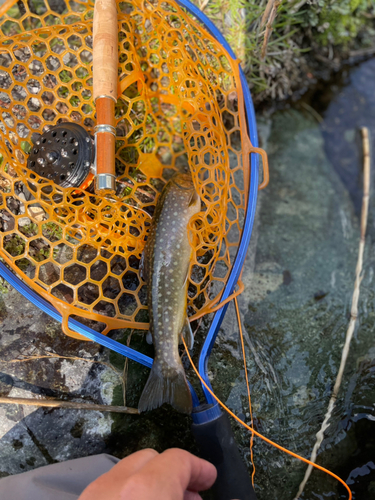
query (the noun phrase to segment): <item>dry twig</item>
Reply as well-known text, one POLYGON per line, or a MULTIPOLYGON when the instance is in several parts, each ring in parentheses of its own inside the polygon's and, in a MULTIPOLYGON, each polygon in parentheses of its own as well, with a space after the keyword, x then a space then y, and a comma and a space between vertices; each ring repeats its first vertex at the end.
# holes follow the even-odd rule
POLYGON ((201 11, 203 12, 205 8, 206 8, 209 3, 210 0, 203 0, 200 5, 200 7, 199 5, 201 11))
POLYGON ((261 26, 264 24, 267 11, 269 4, 273 4, 269 15, 264 36, 261 54, 261 59, 264 59, 266 55, 268 42, 272 31, 272 25, 276 17, 278 7, 281 3, 281 0, 270 0, 266 6, 266 10, 264 14, 261 22, 261 26))
POLYGON ((268 0, 267 4, 265 9, 260 23, 259 28, 260 29, 265 25, 269 17, 271 11, 273 7, 275 0, 268 0))
POLYGON ((47 400, 27 398, 4 397, 0 397, 0 404, 13 404, 30 406, 75 409, 86 410, 105 411, 118 413, 139 414, 138 409, 122 406, 117 406, 103 405, 88 403, 83 403, 55 400, 47 400))
MULTIPOLYGON (((317 453, 324 438, 324 433, 329 426, 329 422, 336 402, 347 360, 351 341, 353 336, 358 314, 358 305, 360 290, 360 284, 362 279, 363 258, 368 215, 370 180, 370 155, 368 129, 364 127, 361 129, 363 141, 363 154, 364 158, 363 175, 363 182, 364 188, 362 204, 361 216, 360 239, 354 289, 352 297, 352 302, 350 319, 346 335, 345 343, 343 348, 340 366, 324 420, 319 431, 316 435, 316 441, 311 454, 310 461, 315 463, 317 457, 317 453)), ((298 500, 303 491, 312 471, 312 466, 308 465, 304 478, 299 487, 295 500, 298 500)))
POLYGON ((370 47, 370 48, 354 50, 349 52, 349 56, 352 57, 359 57, 370 56, 374 54, 375 52, 375 47, 370 47))

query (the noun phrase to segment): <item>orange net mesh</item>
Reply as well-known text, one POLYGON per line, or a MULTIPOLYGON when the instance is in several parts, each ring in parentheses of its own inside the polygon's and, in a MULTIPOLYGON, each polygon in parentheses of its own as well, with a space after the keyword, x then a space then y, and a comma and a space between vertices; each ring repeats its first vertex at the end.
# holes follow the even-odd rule
POLYGON ((139 273, 139 264, 148 228, 158 196, 166 182, 178 170, 191 169, 196 188, 202 199, 202 211, 190 222, 189 239, 194 249, 188 288, 188 316, 197 316, 209 311, 218 301, 228 276, 241 235, 248 183, 250 142, 247 136, 238 65, 209 33, 173 1, 145 1, 119 2, 119 87, 116 108, 116 158, 117 194, 114 200, 105 199, 76 188, 63 188, 27 169, 27 156, 33 147, 32 134, 43 133, 49 126, 66 121, 78 122, 92 135, 95 124, 95 106, 92 100, 92 2, 53 0, 19 0, 6 3, 0 10, 0 83, 1 131, 0 152, 2 156, 0 171, 0 255, 25 282, 55 306, 63 316, 65 333, 77 336, 66 327, 69 315, 101 322, 104 334, 113 328, 128 327, 146 329, 148 321, 146 286, 139 273))

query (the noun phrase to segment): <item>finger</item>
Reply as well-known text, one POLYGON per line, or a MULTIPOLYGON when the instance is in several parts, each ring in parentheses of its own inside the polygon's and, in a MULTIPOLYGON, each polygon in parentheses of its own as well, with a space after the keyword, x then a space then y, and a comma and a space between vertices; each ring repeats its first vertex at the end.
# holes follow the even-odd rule
POLYGON ((118 462, 107 474, 110 475, 112 480, 117 481, 118 479, 122 482, 140 470, 150 461, 159 455, 158 451, 151 449, 145 449, 134 453, 118 462))
POLYGON ((161 454, 160 459, 165 455, 167 460, 171 461, 171 466, 177 469, 176 474, 179 478, 182 487, 186 490, 194 492, 204 491, 210 488, 216 480, 217 474, 216 468, 208 461, 201 459, 186 451, 178 449, 170 449, 161 454), (183 466, 179 466, 179 464, 183 464, 183 466))
POLYGON ((189 491, 187 491, 184 493, 183 500, 202 500, 202 498, 198 493, 189 491))
POLYGON ((217 473, 216 468, 208 462, 193 455, 186 451, 178 449, 171 449, 164 452, 157 457, 148 462, 139 473, 147 475, 147 480, 155 483, 155 487, 160 489, 160 483, 162 483, 163 493, 167 499, 167 495, 180 490, 182 496, 186 490, 194 492, 204 491, 212 486, 216 479, 217 473), (166 471, 168 471, 168 481, 163 481, 166 471))
POLYGON ((92 500, 93 497, 96 500, 106 500, 109 498, 117 498, 122 486, 126 480, 135 474, 144 467, 147 463, 158 455, 157 451, 150 449, 145 449, 135 453, 117 463, 111 470, 99 477, 86 488, 79 498, 79 500, 92 500))

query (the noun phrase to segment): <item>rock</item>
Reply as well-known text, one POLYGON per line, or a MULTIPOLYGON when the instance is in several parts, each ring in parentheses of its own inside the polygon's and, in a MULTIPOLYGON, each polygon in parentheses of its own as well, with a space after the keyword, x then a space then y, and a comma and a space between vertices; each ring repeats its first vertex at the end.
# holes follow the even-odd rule
POLYGON ((18 225, 21 227, 27 226, 27 225, 31 224, 31 220, 27 217, 23 217, 18 219, 18 225))
POLYGON ((36 206, 30 207, 32 206, 28 206, 28 212, 31 217, 36 221, 39 222, 45 220, 46 216, 45 212, 43 209, 43 208, 36 206))

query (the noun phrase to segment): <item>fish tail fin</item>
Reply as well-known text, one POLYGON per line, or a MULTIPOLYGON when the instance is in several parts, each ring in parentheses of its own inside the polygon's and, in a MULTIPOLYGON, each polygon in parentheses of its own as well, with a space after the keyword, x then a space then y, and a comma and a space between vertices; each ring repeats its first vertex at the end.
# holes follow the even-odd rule
POLYGON ((192 397, 187 382, 182 364, 177 370, 170 374, 164 374, 158 361, 154 360, 149 377, 141 396, 138 407, 140 412, 154 409, 160 407, 163 403, 168 403, 173 406, 176 410, 183 413, 190 414, 192 410, 192 397))

